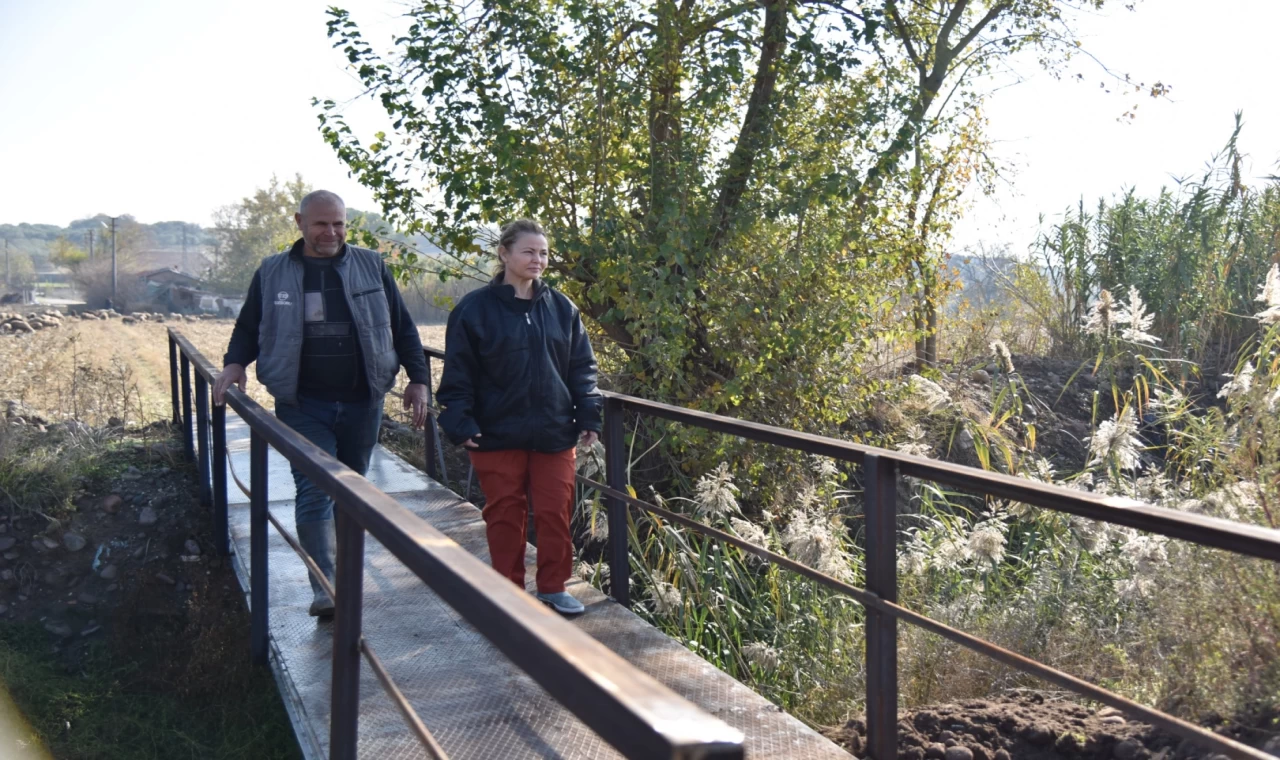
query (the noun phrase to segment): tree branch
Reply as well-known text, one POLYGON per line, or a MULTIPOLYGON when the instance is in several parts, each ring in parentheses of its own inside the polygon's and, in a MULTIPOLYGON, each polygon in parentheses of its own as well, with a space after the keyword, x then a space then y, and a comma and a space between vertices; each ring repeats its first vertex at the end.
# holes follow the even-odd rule
POLYGON ((886 3, 885 9, 899 38, 902 42, 910 60, 917 69, 922 79, 926 76, 926 68, 925 64, 916 51, 913 44, 910 32, 897 10, 896 2, 890 1, 886 3))
POLYGON ((704 246, 706 253, 713 253, 719 249, 738 209, 750 177, 755 159, 767 141, 772 122, 772 99, 778 76, 778 63, 785 47, 789 12, 787 0, 775 0, 766 7, 761 53, 756 72, 753 89, 734 150, 729 158, 721 178, 719 196, 711 216, 712 226, 704 246))
POLYGON ((1011 3, 1003 2, 992 6, 989 10, 951 50, 951 59, 957 53, 967 48, 981 31, 1001 14, 1012 7, 1011 3))

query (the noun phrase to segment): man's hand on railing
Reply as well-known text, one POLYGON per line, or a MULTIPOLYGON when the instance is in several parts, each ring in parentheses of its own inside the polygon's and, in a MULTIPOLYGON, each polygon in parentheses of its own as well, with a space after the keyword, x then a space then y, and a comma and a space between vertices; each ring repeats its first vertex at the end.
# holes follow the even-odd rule
POLYGON ((225 394, 228 388, 235 384, 242 393, 246 391, 247 383, 247 376, 244 368, 241 364, 226 364, 218 376, 213 386, 212 394, 214 404, 220 406, 225 403, 225 394))
POLYGON ((409 383, 406 387, 403 396, 403 408, 407 411, 412 407, 412 422, 414 427, 419 429, 424 426, 427 415, 427 385, 418 383, 409 383))

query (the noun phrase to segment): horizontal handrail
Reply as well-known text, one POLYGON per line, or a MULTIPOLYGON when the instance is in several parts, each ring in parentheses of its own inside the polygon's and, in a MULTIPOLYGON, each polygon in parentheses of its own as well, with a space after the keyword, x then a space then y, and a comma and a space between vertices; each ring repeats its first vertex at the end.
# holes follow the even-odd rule
MULTIPOLYGON (((476 557, 362 477, 270 414, 249 396, 232 387, 225 400, 260 437, 334 500, 336 506, 378 541, 531 678, 623 755, 635 758, 689 758, 742 757, 742 733, 698 708, 543 606, 476 557)), ((205 380, 214 381, 218 372, 181 333, 169 327, 169 333, 205 380)))
MULTIPOLYGON (((1089 519, 1108 522, 1237 553, 1280 562, 1280 531, 1228 520, 1155 506, 1128 497, 1098 494, 905 453, 686 408, 604 390, 601 396, 618 401, 627 410, 765 443, 859 464, 870 453, 897 464, 898 473, 1089 519)), ((423 347, 428 356, 444 358, 443 350, 423 347)))
POLYGON ((927 458, 685 408, 611 392, 602 392, 605 397, 620 402, 625 409, 748 439, 860 464, 868 454, 896 463, 899 473, 1086 518, 1108 522, 1259 558, 1280 561, 1280 531, 1218 518, 1159 507, 1126 497, 1097 494, 927 458))

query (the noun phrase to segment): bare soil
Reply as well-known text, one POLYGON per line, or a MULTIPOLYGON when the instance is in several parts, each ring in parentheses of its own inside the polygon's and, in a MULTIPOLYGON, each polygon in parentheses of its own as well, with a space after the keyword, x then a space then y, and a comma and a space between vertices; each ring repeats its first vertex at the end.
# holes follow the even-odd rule
MULTIPOLYGON (((71 510, 46 516, 14 510, 0 519, 0 543, 9 547, 0 557, 0 603, 7 621, 40 623, 50 635, 52 645, 73 659, 96 640, 104 639, 127 648, 171 633, 170 645, 179 641, 193 610, 228 615, 243 611, 243 603, 227 563, 213 551, 210 513, 197 502, 191 467, 181 461, 181 447, 170 436, 168 426, 161 423, 143 431, 121 432, 119 441, 102 444, 111 448, 96 473, 85 477, 71 510)), ((61 428, 52 428, 44 436, 64 435, 61 428)))

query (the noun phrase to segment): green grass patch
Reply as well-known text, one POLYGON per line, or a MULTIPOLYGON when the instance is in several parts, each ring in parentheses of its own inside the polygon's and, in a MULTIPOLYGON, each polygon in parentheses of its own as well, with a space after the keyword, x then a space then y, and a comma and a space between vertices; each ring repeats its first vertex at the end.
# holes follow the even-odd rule
MULTIPOLYGON (((32 739, 45 744, 57 760, 143 760, 158 759, 227 760, 244 758, 291 760, 302 757, 269 671, 243 667, 246 675, 210 694, 207 690, 182 697, 153 683, 148 672, 153 663, 116 656, 102 643, 83 651, 73 664, 51 648, 49 635, 36 624, 8 624, 0 627, 0 678, 33 731, 32 739)), ((156 650, 155 659, 165 658, 165 652, 156 650)))

